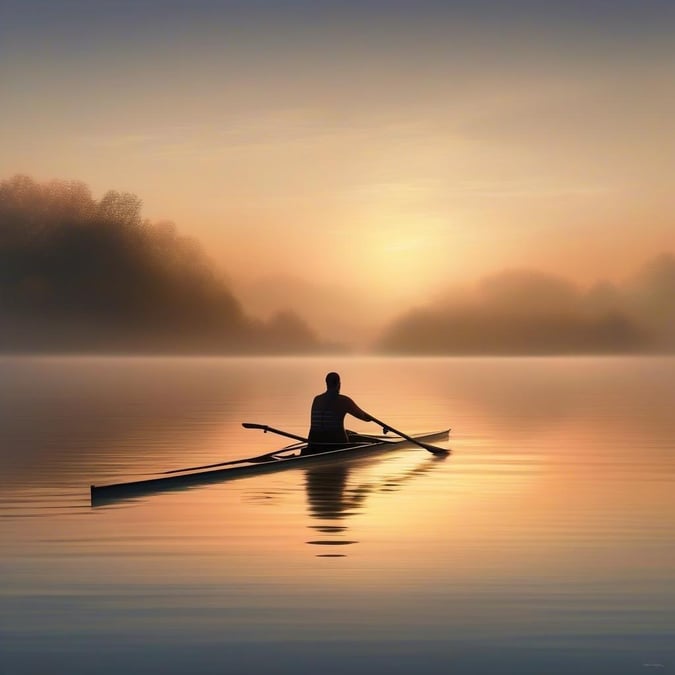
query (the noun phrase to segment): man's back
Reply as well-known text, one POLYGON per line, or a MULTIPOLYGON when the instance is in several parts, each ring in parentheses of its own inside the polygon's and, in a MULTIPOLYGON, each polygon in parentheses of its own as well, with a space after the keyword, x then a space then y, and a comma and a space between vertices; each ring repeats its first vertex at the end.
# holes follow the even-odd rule
POLYGON ((315 397, 312 404, 311 415, 310 440, 320 440, 314 437, 322 436, 326 438, 325 442, 339 442, 347 440, 344 424, 344 416, 355 407, 354 402, 348 397, 333 391, 329 391, 315 397))
MULTIPOLYGON (((370 421, 370 416, 357 406, 355 402, 349 397, 339 393, 339 378, 335 386, 329 386, 326 392, 316 396, 313 401, 311 411, 311 423, 308 437, 310 442, 314 446, 313 450, 317 451, 330 449, 329 444, 342 444, 350 441, 344 427, 344 420, 346 413, 366 421, 370 421)), ((331 373, 326 382, 330 382, 331 373)))

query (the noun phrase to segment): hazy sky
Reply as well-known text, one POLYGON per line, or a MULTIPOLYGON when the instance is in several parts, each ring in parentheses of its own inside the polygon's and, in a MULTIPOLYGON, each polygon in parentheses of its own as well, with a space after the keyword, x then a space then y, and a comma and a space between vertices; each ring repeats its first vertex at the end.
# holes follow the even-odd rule
POLYGON ((196 235, 234 280, 291 274, 324 285, 343 284, 382 308, 427 297, 445 284, 464 283, 504 268, 535 267, 585 283, 600 277, 621 279, 652 255, 675 248, 675 73, 675 3, 670 0, 531 2, 273 2, 0 0, 0 178, 22 171, 42 180, 56 178, 84 180, 98 197, 109 188, 133 192, 142 197, 147 218, 174 220, 182 232, 196 235))

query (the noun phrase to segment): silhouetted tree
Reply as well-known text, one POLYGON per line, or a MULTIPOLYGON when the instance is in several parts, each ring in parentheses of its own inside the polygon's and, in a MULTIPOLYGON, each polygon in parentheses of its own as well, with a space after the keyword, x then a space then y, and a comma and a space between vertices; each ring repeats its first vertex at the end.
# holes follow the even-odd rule
POLYGON ((196 241, 178 234, 172 222, 152 223, 141 218, 141 200, 133 194, 109 191, 97 202, 83 183, 58 181, 41 184, 24 175, 0 182, 0 349, 191 351, 292 351, 319 347, 315 336, 298 317, 280 317, 266 325, 248 318, 196 241))
POLYGON ((403 315, 389 325, 377 345, 377 349, 391 353, 422 354, 550 354, 581 353, 621 353, 675 350, 675 257, 668 254, 648 263, 635 279, 621 286, 601 281, 585 293, 569 281, 538 272, 520 270, 504 272, 484 279, 474 292, 461 296, 453 295, 451 301, 413 310, 403 315))

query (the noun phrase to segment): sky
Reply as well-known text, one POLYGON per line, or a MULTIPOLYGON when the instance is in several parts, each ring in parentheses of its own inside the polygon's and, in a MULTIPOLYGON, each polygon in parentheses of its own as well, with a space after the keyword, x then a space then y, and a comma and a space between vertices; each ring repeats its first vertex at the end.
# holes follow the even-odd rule
POLYGON ((561 275, 580 284, 627 278, 650 257, 675 249, 675 128, 675 5, 672 1, 498 2, 180 2, 173 0, 66 1, 0 0, 0 179, 22 172, 40 180, 84 180, 98 197, 110 189, 133 192, 142 199, 146 218, 174 221, 181 232, 198 238, 252 310, 267 312, 271 287, 290 305, 295 293, 313 317, 328 297, 347 333, 366 317, 380 322, 455 285, 469 284, 504 269, 527 268, 561 275))

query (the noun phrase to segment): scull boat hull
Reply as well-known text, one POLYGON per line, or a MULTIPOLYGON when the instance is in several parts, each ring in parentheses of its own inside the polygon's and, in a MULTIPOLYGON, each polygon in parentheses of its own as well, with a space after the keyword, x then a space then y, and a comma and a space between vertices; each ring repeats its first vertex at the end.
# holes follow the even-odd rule
MULTIPOLYGON (((412 445, 404 439, 383 439, 377 441, 320 453, 303 455, 299 454, 304 446, 295 446, 280 449, 277 454, 281 454, 293 450, 299 453, 285 457, 273 458, 267 461, 187 473, 135 481, 96 486, 90 485, 91 502, 92 506, 99 506, 126 499, 130 499, 167 491, 181 490, 191 487, 215 483, 293 468, 301 468, 319 463, 342 462, 360 458, 381 451, 412 445)), ((449 430, 413 435, 416 440, 426 443, 448 439, 449 430)))

